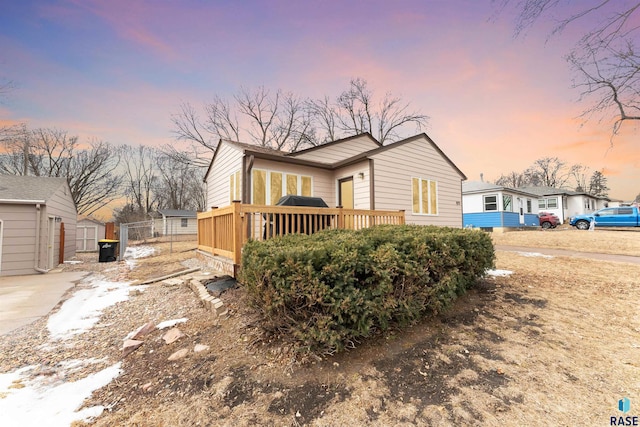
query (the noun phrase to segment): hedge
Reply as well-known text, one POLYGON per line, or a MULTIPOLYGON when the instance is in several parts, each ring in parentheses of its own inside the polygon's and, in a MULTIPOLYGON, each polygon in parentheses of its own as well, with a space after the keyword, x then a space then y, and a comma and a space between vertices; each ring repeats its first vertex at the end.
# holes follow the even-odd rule
POLYGON ((300 350, 318 353, 330 353, 344 349, 346 345, 392 326, 405 326, 427 315, 441 312, 458 296, 463 293, 494 264, 495 257, 492 242, 486 233, 476 230, 410 225, 394 226, 388 225, 359 230, 329 230, 310 235, 288 235, 264 241, 251 241, 244 245, 240 280, 246 287, 250 303, 262 313, 264 328, 271 332, 291 335, 300 350))

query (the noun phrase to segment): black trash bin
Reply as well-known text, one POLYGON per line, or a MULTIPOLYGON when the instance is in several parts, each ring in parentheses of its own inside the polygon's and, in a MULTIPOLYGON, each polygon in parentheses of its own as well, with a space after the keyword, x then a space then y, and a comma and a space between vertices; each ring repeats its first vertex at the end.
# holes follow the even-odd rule
POLYGON ((99 262, 112 262, 117 260, 117 248, 120 240, 103 239, 98 242, 99 246, 99 262))

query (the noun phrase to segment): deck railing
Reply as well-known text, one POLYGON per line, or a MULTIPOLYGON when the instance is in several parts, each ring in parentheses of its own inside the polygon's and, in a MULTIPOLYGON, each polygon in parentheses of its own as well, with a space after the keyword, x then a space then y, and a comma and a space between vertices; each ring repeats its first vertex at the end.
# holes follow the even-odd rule
POLYGON ((311 234, 324 229, 360 229, 382 224, 405 224, 405 211, 358 210, 354 209, 249 205, 234 201, 231 205, 223 208, 214 208, 209 211, 197 214, 198 230, 198 250, 230 258, 235 265, 240 265, 242 247, 247 240, 263 240, 276 236, 293 233, 311 234))

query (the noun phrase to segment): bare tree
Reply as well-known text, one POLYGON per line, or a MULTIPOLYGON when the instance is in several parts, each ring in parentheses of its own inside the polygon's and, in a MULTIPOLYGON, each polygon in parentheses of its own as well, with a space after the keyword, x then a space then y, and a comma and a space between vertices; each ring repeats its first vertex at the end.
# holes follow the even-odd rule
POLYGON ((525 173, 530 175, 532 181, 535 176, 538 182, 534 185, 546 186, 556 188, 563 188, 569 179, 571 175, 570 169, 567 169, 567 163, 556 157, 553 158, 547 157, 536 160, 534 163, 525 173))
MULTIPOLYGON (((613 137, 625 121, 640 120, 640 61, 635 47, 639 32, 638 19, 640 15, 640 1, 587 0, 576 2, 557 0, 521 0, 516 3, 520 11, 516 24, 516 34, 520 34, 540 20, 550 18, 557 22, 551 33, 552 36, 562 33, 568 26, 596 17, 595 23, 577 42, 574 48, 566 57, 576 74, 573 86, 581 91, 581 99, 590 102, 583 113, 583 117, 588 118, 595 114, 613 118, 613 137)), ((504 8, 515 0, 496 0, 500 9, 504 8)))
POLYGON ((399 130, 407 125, 414 125, 418 131, 427 124, 428 116, 409 110, 410 103, 405 103, 399 98, 388 92, 377 106, 374 100, 374 94, 368 87, 366 80, 359 78, 350 80, 350 87, 339 95, 334 103, 330 104, 326 98, 311 102, 314 114, 314 122, 325 134, 339 137, 367 132, 371 134, 383 144, 400 138, 399 130), (335 131, 336 128, 342 131, 342 135, 337 135, 335 131))
POLYGON ((27 175, 29 170, 29 156, 31 141, 31 136, 25 123, 21 124, 0 128, 0 144, 2 144, 4 153, 0 157, 0 173, 15 175, 27 175))
POLYGON ((42 128, 30 131, 23 124, 4 134, 3 143, 5 153, 0 156, 0 172, 17 175, 28 175, 52 177, 63 177, 67 179, 79 214, 89 215, 118 198, 121 178, 116 171, 119 161, 116 151, 110 144, 96 140, 89 142, 87 148, 80 148, 77 136, 70 136, 66 131, 54 129, 42 128))
POLYGON ((505 175, 501 175, 495 182, 495 184, 501 186, 511 188, 518 188, 530 184, 526 180, 524 173, 513 171, 505 175))
POLYGON ((588 192, 588 182, 587 180, 589 169, 587 166, 577 164, 570 167, 570 174, 575 182, 575 191, 582 192, 588 192))
POLYGON ((124 191, 128 200, 128 204, 131 204, 140 215, 145 215, 157 209, 159 202, 154 190, 157 180, 157 172, 156 168, 158 152, 154 149, 149 147, 143 146, 134 147, 125 145, 120 148, 120 152, 123 160, 124 176, 124 191))
POLYGON ((158 178, 157 183, 154 189, 158 202, 159 208, 177 209, 186 210, 197 210, 202 211, 206 209, 206 197, 202 183, 203 179, 203 172, 202 168, 191 166, 187 163, 180 161, 173 156, 165 153, 158 153, 157 160, 157 172, 158 178))
POLYGON ((352 79, 349 88, 334 98, 327 96, 317 100, 306 99, 281 90, 270 91, 263 87, 252 90, 241 88, 231 102, 216 96, 205 108, 206 116, 201 121, 191 104, 182 104, 179 113, 172 116, 175 137, 192 143, 207 150, 213 150, 217 141, 222 138, 245 142, 286 151, 294 151, 306 146, 314 146, 346 136, 368 132, 384 144, 400 137, 402 128, 413 124, 418 130, 427 123, 428 116, 409 110, 409 104, 388 93, 378 104, 364 79, 352 79))
POLYGON ((247 137, 246 142, 276 149, 294 150, 306 143, 312 143, 311 121, 303 100, 290 93, 284 93, 280 90, 272 92, 262 86, 253 91, 243 88, 233 97, 233 103, 217 96, 205 108, 206 117, 201 121, 191 104, 183 104, 179 113, 172 116, 175 129, 174 134, 177 139, 191 142, 208 150, 214 150, 218 140, 222 138, 238 141, 247 137))

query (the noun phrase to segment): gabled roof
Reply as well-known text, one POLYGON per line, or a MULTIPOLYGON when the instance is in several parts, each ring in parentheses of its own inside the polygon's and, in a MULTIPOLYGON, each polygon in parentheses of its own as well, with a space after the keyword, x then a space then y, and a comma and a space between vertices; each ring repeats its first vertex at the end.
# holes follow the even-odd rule
POLYGON ((176 217, 191 218, 195 218, 197 215, 196 211, 190 210, 165 209, 158 210, 158 212, 162 215, 166 217, 176 217))
POLYGON ((541 196, 561 195, 574 196, 578 196, 580 195, 603 200, 610 200, 609 198, 602 196, 598 196, 584 192, 575 191, 567 189, 561 188, 557 188, 546 186, 528 186, 524 187, 520 187, 521 190, 525 191, 541 196))
POLYGON ((385 151, 394 149, 401 146, 415 141, 424 138, 461 177, 464 181, 467 179, 466 175, 452 162, 427 134, 423 132, 408 138, 365 152, 361 154, 345 160, 334 165, 336 167, 342 167, 370 157, 385 151))
POLYGON ((54 193, 67 184, 66 178, 41 177, 8 175, 0 175, 0 202, 23 203, 46 203, 54 193))
POLYGON ((369 133, 357 135, 328 143, 317 147, 313 147, 296 153, 304 152, 338 142, 341 143, 357 137, 367 135, 380 146, 372 150, 366 151, 346 159, 333 163, 321 163, 313 161, 296 158, 293 154, 269 148, 228 140, 221 140, 215 150, 214 155, 204 176, 204 180, 206 180, 219 150, 223 143, 239 148, 246 155, 252 155, 257 158, 307 166, 328 170, 332 170, 353 164, 385 151, 394 149, 401 146, 415 141, 424 138, 455 171, 460 175, 463 180, 467 179, 466 175, 453 163, 426 133, 421 133, 397 142, 382 146, 369 133))
POLYGON ((462 194, 473 194, 493 192, 500 191, 505 191, 526 196, 538 198, 537 194, 525 191, 521 188, 515 188, 500 186, 492 183, 481 181, 471 181, 467 182, 462 182, 462 194))
POLYGON ((100 225, 105 225, 105 223, 99 220, 89 217, 80 217, 80 215, 77 219, 78 224, 79 223, 82 221, 87 221, 100 225))
POLYGON ((372 136, 369 132, 365 132, 348 137, 339 139, 322 144, 305 149, 292 152, 287 154, 287 156, 294 157, 298 155, 314 151, 323 149, 339 144, 351 141, 351 140, 365 136, 366 137, 380 147, 384 144, 382 144, 372 136))

